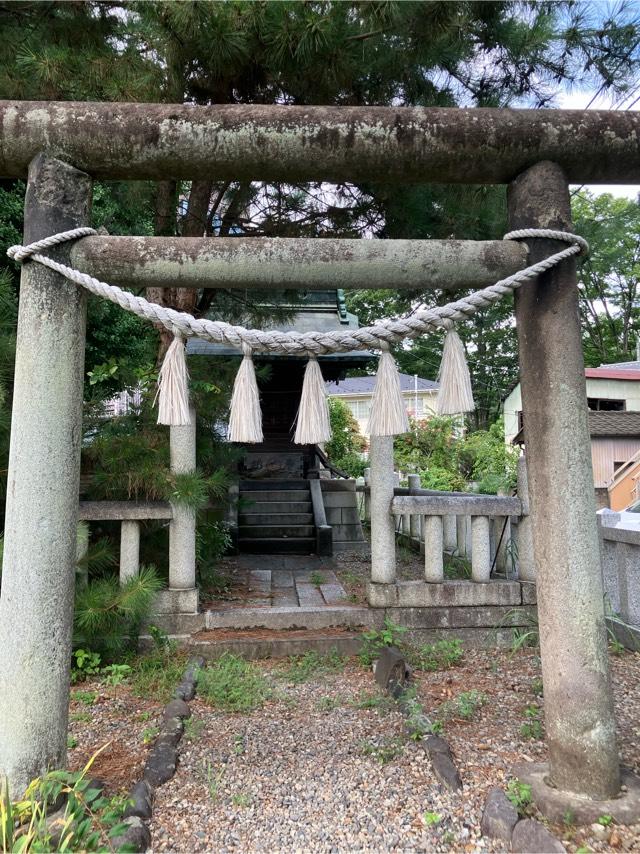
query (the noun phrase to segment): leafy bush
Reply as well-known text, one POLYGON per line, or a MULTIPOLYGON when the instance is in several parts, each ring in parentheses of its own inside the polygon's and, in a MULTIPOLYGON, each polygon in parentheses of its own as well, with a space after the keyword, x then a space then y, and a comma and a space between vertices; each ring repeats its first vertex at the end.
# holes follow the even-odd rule
POLYGON ((219 660, 200 672, 198 683, 198 693, 204 701, 227 711, 236 712, 248 712, 261 707, 272 693, 263 673, 252 663, 226 652, 219 660))
POLYGON ((461 693, 452 699, 445 702, 438 708, 438 717, 442 720, 458 719, 471 720, 474 716, 476 712, 486 701, 486 695, 474 689, 469 691, 461 693))
POLYGON ((2 852, 49 852, 98 851, 113 850, 112 840, 124 832, 126 826, 121 822, 127 801, 120 797, 108 799, 92 786, 87 774, 99 751, 81 772, 53 771, 31 781, 22 799, 13 801, 6 785, 0 785, 0 843, 2 852), (53 806, 62 795, 66 800, 62 813, 52 821, 53 806))
POLYGON ((91 582, 85 587, 79 587, 76 592, 74 623, 74 645, 100 654, 103 660, 116 658, 125 649, 135 649, 141 625, 149 613, 155 595, 163 586, 153 567, 142 567, 138 576, 121 586, 117 577, 103 577, 91 582))
POLYGON ((401 641, 407 629, 394 623, 389 617, 385 617, 383 628, 379 630, 374 629, 363 634, 363 644, 358 656, 362 664, 366 666, 370 665, 379 657, 381 650, 385 647, 398 645, 401 641))
POLYGON ((232 542, 228 528, 224 522, 218 521, 213 522, 199 519, 196 531, 196 564, 200 586, 209 594, 218 595, 227 591, 230 585, 230 577, 219 570, 218 563, 221 557, 230 550, 232 542))
POLYGON ((367 464, 360 454, 366 446, 366 440, 360 433, 358 423, 345 403, 337 398, 329 398, 328 402, 332 435, 331 439, 325 445, 325 452, 333 464, 353 477, 361 477, 367 464))

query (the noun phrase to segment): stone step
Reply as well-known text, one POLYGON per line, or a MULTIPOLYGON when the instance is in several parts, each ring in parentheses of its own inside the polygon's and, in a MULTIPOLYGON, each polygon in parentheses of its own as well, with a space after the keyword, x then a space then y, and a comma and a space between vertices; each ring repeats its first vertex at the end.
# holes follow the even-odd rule
POLYGON ((312 503, 309 501, 260 501, 248 503, 241 508, 240 515, 255 514, 264 514, 281 513, 286 514, 290 513, 301 514, 312 514, 312 503))
POLYGON ((281 524, 265 525, 264 524, 255 526, 245 525, 239 525, 238 530, 240 540, 259 538, 264 539, 288 539, 313 538, 315 535, 315 529, 313 525, 292 524, 292 525, 281 524))
POLYGON ((239 538, 238 545, 241 552, 246 553, 264 555, 286 554, 305 555, 310 555, 315 553, 316 543, 315 537, 311 538, 264 538, 251 538, 247 539, 239 538))
POLYGON ((310 495, 308 489, 294 489, 288 490, 275 489, 271 490, 259 490, 261 491, 249 490, 241 491, 239 495, 240 499, 245 501, 262 502, 310 502, 310 495))
POLYGON ((307 480, 303 478, 295 479, 266 479, 260 480, 243 479, 239 483, 239 492, 250 491, 292 490, 300 489, 304 489, 308 490, 308 484, 307 480))
POLYGON ((271 607, 253 607, 228 609, 211 609, 205 613, 205 629, 257 629, 262 628, 272 630, 297 629, 324 629, 332 627, 371 627, 375 618, 375 612, 364 607, 343 605, 335 606, 321 606, 279 607, 275 605, 271 607))
POLYGON ((313 513, 281 512, 274 512, 272 513, 240 513, 239 518, 240 526, 270 526, 287 527, 293 525, 313 525, 313 513))
POLYGON ((354 631, 321 631, 305 630, 278 632, 231 631, 225 629, 220 632, 206 631, 195 637, 177 639, 179 644, 187 648, 190 654, 201 655, 208 660, 216 660, 226 652, 249 659, 283 658, 301 655, 312 651, 324 656, 336 650, 340 655, 351 656, 358 654, 363 643, 361 633, 354 631))

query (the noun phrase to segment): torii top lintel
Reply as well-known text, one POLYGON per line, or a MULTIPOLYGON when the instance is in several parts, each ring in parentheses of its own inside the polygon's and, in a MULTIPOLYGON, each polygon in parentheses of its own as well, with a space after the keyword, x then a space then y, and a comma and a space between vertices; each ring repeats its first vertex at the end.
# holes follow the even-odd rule
POLYGON ((640 183, 640 112, 600 111, 250 105, 221 105, 205 106, 123 103, 0 101, 0 177, 24 177, 31 159, 43 150, 100 179, 195 179, 267 180, 388 181, 407 183, 507 183, 535 162, 552 161, 560 165, 571 183, 640 183))

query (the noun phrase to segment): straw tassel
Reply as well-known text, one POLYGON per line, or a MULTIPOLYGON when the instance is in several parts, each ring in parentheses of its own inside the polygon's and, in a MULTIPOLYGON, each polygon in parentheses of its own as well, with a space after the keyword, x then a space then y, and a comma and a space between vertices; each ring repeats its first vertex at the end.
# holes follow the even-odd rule
POLYGON ((227 435, 229 441, 254 444, 263 442, 262 417, 259 393, 252 356, 252 351, 247 345, 243 345, 244 356, 235 378, 231 401, 229 422, 227 435))
POLYGON ((455 329, 452 325, 447 330, 444 343, 442 359, 438 377, 440 384, 437 399, 437 413, 443 415, 453 415, 473 411, 475 407, 472 390, 470 375, 463 343, 455 329))
POLYGON ((158 414, 157 423, 172 426, 185 426, 190 424, 189 404, 188 375, 185 352, 185 340, 180 336, 176 335, 166 353, 159 373, 158 384, 158 390, 156 397, 158 404, 158 414))
POLYGON ((297 415, 294 443, 299 444, 316 444, 329 441, 332 435, 330 421, 328 401, 322 372, 315 354, 309 354, 309 359, 306 366, 300 403, 297 415))
POLYGON ((390 352, 387 344, 382 344, 376 380, 368 426, 369 435, 382 436, 388 436, 399 435, 409 431, 409 422, 405 402, 402 396, 399 373, 394 359, 390 352))

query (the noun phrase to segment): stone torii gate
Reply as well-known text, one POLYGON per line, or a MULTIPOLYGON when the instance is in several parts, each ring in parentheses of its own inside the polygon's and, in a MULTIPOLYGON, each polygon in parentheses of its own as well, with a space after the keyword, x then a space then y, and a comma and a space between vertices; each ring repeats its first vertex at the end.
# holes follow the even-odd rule
MULTIPOLYGON (((0 176, 28 178, 24 243, 88 224, 92 178, 135 180, 185 179, 373 181, 508 184, 510 227, 571 230, 568 183, 640 183, 640 116, 634 113, 471 109, 244 106, 0 102, 0 176)), ((36 774, 65 762, 80 451, 86 301, 83 291, 57 274, 32 262, 22 270, 0 614, 0 768, 17 792, 36 774)), ((550 758, 549 779, 541 788, 598 802, 620 795, 620 776, 607 657, 602 585, 592 477, 575 264, 568 260, 515 294, 537 581, 547 738, 550 758)), ((320 288, 339 279, 341 287, 446 287, 487 284, 559 249, 559 242, 536 238, 519 245, 497 241, 393 241, 128 238, 95 236, 55 248, 52 256, 115 284, 191 287, 267 287, 293 280, 306 288, 320 288)), ((384 511, 372 520, 376 540, 372 581, 385 583, 385 549, 392 534, 388 471, 393 439, 378 436, 372 443, 372 487, 384 511)))

